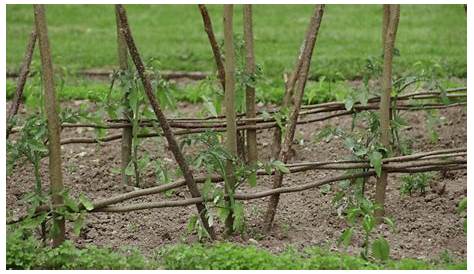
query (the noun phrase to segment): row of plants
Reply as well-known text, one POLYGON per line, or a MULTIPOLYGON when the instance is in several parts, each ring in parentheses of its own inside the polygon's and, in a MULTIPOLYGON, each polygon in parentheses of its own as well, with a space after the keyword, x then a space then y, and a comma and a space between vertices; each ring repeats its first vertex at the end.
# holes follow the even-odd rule
POLYGON ((156 250, 150 255, 145 256, 135 249, 123 247, 117 250, 91 245, 78 249, 70 240, 55 248, 46 246, 35 238, 31 229, 26 226, 19 225, 14 228, 10 227, 7 231, 6 269, 168 269, 172 270, 185 269, 196 269, 200 270, 215 269, 223 270, 292 269, 332 270, 339 269, 399 269, 404 270, 427 269, 467 269, 467 262, 454 259, 448 252, 444 252, 437 258, 430 261, 415 259, 388 260, 367 261, 357 256, 353 256, 347 253, 332 252, 324 248, 314 247, 299 251, 290 247, 283 252, 273 253, 255 246, 245 246, 224 242, 215 243, 210 245, 202 244, 195 244, 191 245, 181 244, 166 246, 156 250))

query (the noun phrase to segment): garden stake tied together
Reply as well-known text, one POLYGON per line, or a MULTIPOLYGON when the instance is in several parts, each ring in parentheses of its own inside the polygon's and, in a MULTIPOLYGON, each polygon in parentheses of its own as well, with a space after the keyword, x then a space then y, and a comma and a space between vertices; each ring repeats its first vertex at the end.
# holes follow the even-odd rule
MULTIPOLYGON (((297 122, 298 125, 328 120, 333 118, 350 115, 366 110, 379 110, 379 105, 380 97, 375 97, 368 100, 368 105, 363 105, 356 103, 349 112, 345 106, 345 102, 338 102, 324 103, 313 105, 304 105, 301 107, 305 111, 300 111, 299 116, 308 116, 333 112, 337 113, 315 118, 299 119, 297 122)), ((466 87, 461 88, 447 89, 445 95, 440 92, 421 92, 409 94, 397 97, 396 110, 412 111, 436 109, 444 109, 454 107, 465 106, 467 102, 433 103, 429 103, 405 104, 400 101, 450 98, 455 99, 459 98, 462 99, 467 97, 465 93, 466 87)), ((183 135, 206 132, 207 130, 220 131, 224 131, 226 126, 225 120, 225 116, 211 116, 203 118, 172 118, 168 119, 170 126, 181 130, 174 130, 174 135, 183 135)), ((263 116, 261 112, 257 112, 261 117, 251 118, 246 118, 242 115, 238 115, 237 124, 239 130, 250 129, 262 130, 271 128, 275 128, 275 131, 281 131, 274 117, 263 116)), ((61 128, 85 128, 116 129, 129 127, 133 127, 127 120, 121 119, 110 119, 99 124, 89 123, 65 123, 61 124, 61 128)), ((103 143, 121 139, 122 134, 96 138, 71 138, 62 140, 60 145, 83 143, 103 143)), ((156 120, 139 120, 139 127, 155 127, 156 120)), ((138 138, 144 138, 161 136, 161 133, 150 133, 146 134, 138 134, 138 138)), ((21 127, 12 128, 11 133, 17 133, 21 131, 21 127)), ((266 112, 271 114, 279 112, 275 110, 270 110, 266 112)), ((393 109, 394 105, 390 108, 393 109)))
MULTIPOLYGON (((60 146, 64 144, 105 142, 122 139, 122 184, 129 185, 129 178, 124 171, 131 160, 132 138, 156 137, 164 135, 184 178, 175 182, 145 189, 141 189, 94 201, 88 205, 80 204, 78 209, 90 212, 122 212, 158 208, 195 205, 202 225, 211 239, 216 239, 217 235, 208 219, 209 215, 205 203, 212 201, 200 193, 196 184, 224 182, 226 206, 229 210, 225 223, 227 235, 234 231, 234 218, 233 205, 236 200, 248 200, 270 197, 264 221, 265 231, 271 229, 278 204, 280 194, 303 191, 336 182, 377 176, 375 202, 383 207, 377 211, 377 216, 382 217, 388 173, 415 173, 467 169, 467 148, 446 149, 393 157, 387 152, 377 165, 366 159, 314 162, 303 162, 287 164, 297 125, 322 121, 367 110, 379 110, 381 131, 380 142, 386 151, 390 153, 390 122, 393 109, 405 110, 439 109, 466 105, 462 102, 413 104, 410 100, 426 100, 450 98, 466 98, 466 88, 449 89, 444 92, 429 91, 396 96, 391 104, 393 51, 400 13, 400 5, 384 5, 382 36, 384 51, 384 62, 382 82, 383 91, 381 96, 368 99, 367 104, 355 103, 349 110, 343 101, 301 106, 312 56, 324 11, 324 5, 316 5, 293 71, 285 81, 285 95, 280 109, 266 112, 257 112, 255 106, 255 91, 253 82, 245 84, 246 112, 237 115, 235 111, 235 59, 232 23, 233 5, 224 5, 224 44, 226 55, 224 63, 213 31, 206 5, 198 5, 215 60, 219 79, 225 94, 225 114, 216 117, 167 119, 154 94, 149 75, 146 71, 134 41, 124 7, 120 5, 115 6, 119 66, 122 73, 128 70, 128 54, 133 62, 157 120, 138 120, 138 127, 154 127, 157 121, 162 132, 142 134, 133 131, 130 119, 134 113, 128 106, 129 90, 124 89, 124 103, 126 107, 121 119, 108 121, 102 124, 59 124, 53 80, 53 71, 45 17, 44 5, 34 5, 35 17, 35 29, 31 34, 19 76, 13 104, 8 113, 10 123, 17 112, 37 39, 40 50, 48 131, 49 169, 52 205, 43 204, 36 208, 35 216, 45 212, 52 212, 53 222, 60 232, 53 236, 53 246, 58 246, 65 239, 65 220, 55 210, 64 207, 66 202, 60 194, 63 190, 60 146), (225 174, 194 177, 174 136, 204 132, 211 130, 226 132, 225 145, 232 158, 226 159, 225 174), (252 168, 260 167, 253 171, 248 180, 256 180, 256 176, 273 176, 273 188, 252 193, 237 192, 236 173, 233 160, 238 158, 238 135, 246 129, 247 163, 252 168), (281 167, 261 168, 257 163, 256 134, 258 130, 274 128, 272 151, 273 159, 281 162, 281 167), (330 177, 310 183, 294 186, 282 186, 284 173, 306 172, 310 170, 341 170, 357 172, 330 177), (60 129, 73 127, 122 128, 122 134, 98 138, 77 138, 60 140, 60 129), (136 198, 160 193, 186 186, 192 197, 181 200, 115 205, 136 198), (288 109, 289 113, 282 143, 282 132, 276 117, 268 117, 268 113, 277 114, 288 109), (321 117, 306 118, 306 116, 331 113, 321 117)), ((255 73, 255 59, 253 50, 252 5, 244 5, 243 12, 245 53, 245 73, 252 79, 255 73)), ((32 216, 22 216, 15 220, 9 220, 8 224, 16 223, 32 216)), ((9 123, 7 134, 21 130, 12 128, 9 123)))
MULTIPOLYGON (((299 113, 310 66, 312 55, 324 11, 324 5, 316 5, 313 16, 312 16, 305 41, 305 45, 301 55, 302 62, 301 67, 295 74, 299 74, 298 77, 291 114, 289 118, 289 122, 286 127, 284 141, 279 154, 278 160, 284 163, 286 163, 289 157, 289 154, 293 140, 299 113)), ((270 199, 265 217, 265 228, 268 232, 271 228, 278 204, 279 200, 279 194, 275 194, 270 199)), ((277 188, 281 187, 283 179, 283 175, 281 172, 277 172, 273 178, 273 188, 277 188)))
MULTIPOLYGON (((380 102, 380 130, 381 128, 380 142, 384 147, 387 153, 391 151, 390 144, 390 111, 392 87, 392 65, 393 53, 400 15, 400 5, 384 5, 383 22, 383 29, 382 36, 384 52, 384 63, 382 81, 382 92, 380 102)), ((388 173, 383 170, 378 179, 376 187, 375 202, 382 207, 376 213, 379 218, 384 215, 384 208, 388 173)))
MULTIPOLYGON (((44 101, 47 120, 48 133, 49 165, 49 170, 50 188, 53 205, 62 204, 63 198, 60 193, 63 191, 63 181, 61 157, 60 136, 60 124, 57 112, 56 95, 54 87, 54 80, 53 68, 50 49, 46 19, 43 5, 34 5, 34 10, 36 30, 38 37, 39 47, 41 60, 44 91, 45 100, 44 101)), ((53 226, 57 227, 57 231, 53 238, 53 246, 58 246, 65 240, 65 219, 55 214, 53 226)))
MULTIPOLYGON (((375 172, 368 161, 358 160, 342 160, 338 161, 308 162, 295 163, 286 165, 289 174, 314 170, 351 170, 365 168, 369 168, 368 171, 359 173, 335 176, 311 183, 296 186, 275 188, 253 193, 235 193, 234 198, 237 200, 247 200, 261 198, 277 194, 296 192, 322 186, 330 183, 357 178, 374 176, 375 172)), ((414 173, 430 171, 440 171, 465 169, 467 162, 466 158, 467 154, 466 148, 458 148, 454 149, 446 149, 427 152, 423 152, 410 155, 387 158, 383 159, 381 169, 386 170, 391 173, 414 173)), ((112 206, 112 205, 136 198, 156 194, 186 186, 185 179, 162 185, 133 191, 108 198, 100 199, 91 202, 93 208, 91 212, 122 212, 143 209, 170 207, 189 205, 205 201, 202 197, 188 199, 180 201, 170 201, 150 203, 143 203, 121 206, 112 206)), ((196 177, 194 182, 202 184, 208 180, 214 183, 221 182, 226 179, 219 175, 213 175, 210 177, 196 177)), ((267 176, 276 174, 276 169, 270 171, 264 169, 260 169, 255 172, 259 176, 267 176)), ((37 213, 43 212, 49 210, 48 206, 42 206, 38 208, 37 213)), ((9 224, 19 222, 28 216, 23 216, 16 220, 9 221, 9 224)))
MULTIPOLYGON (((126 41, 130 55, 135 65, 142 82, 144 89, 161 127, 168 142, 168 146, 175 158, 182 172, 189 190, 193 198, 194 197, 200 197, 200 193, 196 185, 192 174, 180 150, 177 142, 166 118, 159 105, 153 92, 153 89, 150 82, 149 77, 145 72, 145 68, 136 47, 131 33, 125 11, 122 5, 117 5, 117 10, 120 22, 121 31, 126 41)), ((213 240, 216 237, 213 228, 209 226, 207 218, 207 209, 203 203, 197 203, 196 206, 203 226, 213 240)))

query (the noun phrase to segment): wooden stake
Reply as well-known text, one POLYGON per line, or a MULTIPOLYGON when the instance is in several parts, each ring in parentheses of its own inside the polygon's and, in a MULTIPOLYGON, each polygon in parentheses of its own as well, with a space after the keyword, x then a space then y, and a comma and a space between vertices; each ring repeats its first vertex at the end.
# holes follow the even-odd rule
MULTIPOLYGON (((47 118, 49 154, 49 168, 50 188, 53 205, 62 204, 63 200, 61 193, 63 189, 60 137, 60 124, 58 114, 58 109, 54 85, 54 80, 53 68, 48 35, 47 25, 45 15, 44 5, 34 5, 34 10, 36 29, 38 36, 42 68, 42 72, 44 93, 44 102, 47 118)), ((53 246, 57 247, 65 240, 65 223, 64 218, 58 219, 54 217, 54 224, 58 229, 58 234, 53 236, 53 246)))
MULTIPOLYGON (((144 89, 161 127, 168 142, 168 146, 175 158, 180 168, 192 197, 200 197, 200 193, 195 182, 192 172, 189 168, 176 140, 166 117, 162 111, 160 106, 154 94, 149 75, 146 73, 145 68, 135 44, 128 22, 124 6, 120 5, 116 5, 120 21, 122 34, 123 34, 129 50, 130 55, 135 65, 142 82, 144 89)), ((207 210, 204 203, 198 203, 196 204, 202 225, 212 239, 216 238, 213 227, 210 226, 207 218, 207 210)))
POLYGON ((382 30, 382 51, 384 52, 386 40, 387 30, 389 25, 390 17, 390 5, 386 4, 383 4, 383 11, 382 30))
MULTIPOLYGON (((300 110, 310 66, 313 51, 324 11, 324 5, 316 5, 313 16, 310 21, 310 25, 308 29, 306 42, 302 57, 303 61, 301 69, 301 74, 299 75, 294 98, 294 104, 290 113, 288 124, 286 126, 285 138, 278 158, 281 162, 286 163, 288 159, 295 132, 299 111, 300 110)), ((271 230, 272 225, 278 204, 279 200, 279 193, 271 196, 267 209, 265 217, 265 230, 267 231, 271 230)), ((282 186, 283 175, 281 172, 277 172, 273 177, 273 188, 278 188, 282 186)))
MULTIPOLYGON (((130 176, 126 175, 126 169, 131 160, 132 141, 133 137, 133 131, 132 127, 127 127, 122 129, 121 150, 121 178, 123 186, 131 185, 130 176)), ((117 48, 119 68, 121 73, 123 73, 127 71, 129 67, 128 64, 128 60, 127 45, 122 33, 120 29, 120 23, 117 6, 115 8, 116 23, 117 37, 117 48)), ((124 92, 123 103, 124 107, 123 118, 129 121, 133 115, 133 113, 129 106, 129 100, 130 90, 124 88, 124 92)))
MULTIPOLYGON (((394 47, 400 14, 400 5, 389 5, 389 13, 390 17, 386 33, 384 48, 384 62, 382 84, 382 92, 380 102, 380 131, 381 129, 380 143, 389 151, 391 150, 390 145, 390 110, 392 86, 392 64, 394 47)), ((380 176, 377 180, 375 198, 375 202, 383 208, 376 211, 376 215, 380 217, 384 215, 384 208, 388 173, 383 169, 380 176)), ((386 13, 384 12, 384 17, 386 13)))
POLYGON ((218 44, 213 31, 212 22, 209 15, 207 8, 203 3, 198 5, 203 20, 204 28, 207 34, 211 47, 215 61, 218 73, 218 77, 222 86, 222 87, 225 92, 225 70, 224 65, 222 59, 222 55, 219 48, 218 44))
POLYGON ((21 102, 25 84, 28 77, 30 71, 30 67, 35 46, 37 37, 36 30, 35 28, 30 34, 27 46, 24 57, 22 63, 19 75, 17 80, 17 84, 14 97, 7 116, 7 125, 8 125, 7 129, 6 138, 8 139, 12 129, 12 125, 8 124, 14 117, 17 113, 21 102))
MULTIPOLYGON (((245 71, 247 75, 255 75, 255 62, 253 41, 252 10, 252 5, 244 5, 243 10, 244 34, 245 45, 246 55, 246 66, 245 71)), ((249 165, 254 166, 257 164, 258 157, 257 146, 257 133, 256 129, 249 129, 246 131, 247 143, 247 159, 249 165)), ((246 86, 246 117, 251 119, 256 117, 256 107, 255 92, 254 83, 246 86)), ((252 174, 250 180, 256 180, 256 175, 252 174)), ((248 124, 251 125, 256 125, 256 122, 249 121, 248 124)))
MULTIPOLYGON (((235 106, 235 62, 233 38, 233 5, 224 5, 224 14, 223 18, 224 28, 225 63, 225 99, 226 125, 226 148, 232 157, 237 157, 237 132, 235 106)), ((227 235, 233 233, 233 227, 234 219, 232 207, 233 203, 232 199, 235 185, 235 175, 234 166, 232 160, 228 160, 226 166, 226 178, 225 185, 226 192, 229 196, 229 200, 227 202, 227 206, 229 209, 229 214, 225 222, 227 235)))
MULTIPOLYGON (((300 48, 299 53, 295 67, 293 73, 292 72, 287 80, 285 74, 285 91, 284 96, 280 110, 286 109, 292 104, 292 100, 296 81, 299 77, 301 71, 301 67, 303 62, 303 51, 305 47, 306 43, 306 37, 310 34, 306 32, 306 36, 300 48)), ((278 159, 279 154, 281 150, 282 136, 282 130, 278 125, 274 130, 273 138, 272 153, 272 157, 274 160, 278 159)))

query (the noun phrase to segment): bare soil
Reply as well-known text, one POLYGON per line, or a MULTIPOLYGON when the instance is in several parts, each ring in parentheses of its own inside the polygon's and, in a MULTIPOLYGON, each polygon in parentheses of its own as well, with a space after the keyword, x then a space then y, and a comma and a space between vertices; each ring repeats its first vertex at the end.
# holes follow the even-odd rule
MULTIPOLYGON (((435 258, 447 249, 455 257, 466 259, 466 235, 463 230, 462 219, 456 210, 458 202, 467 194, 466 178, 467 170, 436 174, 432 182, 446 187, 445 193, 439 194, 429 191, 424 195, 400 196, 399 189, 401 184, 400 175, 390 174, 385 213, 396 221, 396 231, 392 232, 386 225, 381 225, 379 232, 391 243, 391 257, 396 258, 435 258)), ((325 194, 319 189, 282 195, 276 216, 274 228, 270 234, 263 234, 261 227, 268 199, 245 201, 246 229, 242 235, 231 237, 230 241, 262 247, 276 252, 283 250, 290 245, 299 249, 311 246, 323 246, 337 250, 336 241, 347 224, 343 218, 338 216, 332 202, 335 191, 333 187, 332 192, 325 194)), ((116 248, 127 246, 136 247, 149 255, 153 250, 168 244, 197 242, 197 236, 187 231, 187 221, 196 212, 194 206, 179 208, 165 208, 123 213, 94 213, 89 215, 81 235, 75 236, 69 231, 68 237, 79 245, 92 244, 116 248)), ((92 199, 109 197, 125 191, 120 185, 120 175, 111 171, 120 166, 120 140, 104 144, 74 144, 62 146, 64 183, 74 197, 83 192, 92 199)), ((413 152, 466 146, 466 107, 459 107, 439 111, 440 115, 446 119, 438 126, 439 142, 432 143, 426 129, 426 120, 424 112, 407 112, 406 116, 412 127, 404 131, 403 135, 413 139, 413 152)), ((299 142, 293 146, 295 154, 291 162, 310 160, 333 160, 345 158, 349 154, 340 140, 335 139, 327 143, 314 141, 315 135, 327 124, 348 129, 351 123, 351 117, 338 117, 323 123, 315 123, 298 127, 296 136, 299 142)), ((21 200, 22 196, 33 190, 34 180, 32 167, 26 164, 16 168, 13 174, 7 177, 6 195, 7 212, 15 216, 25 211, 25 204, 21 200)), ((165 141, 157 138, 143 140, 142 151, 147 151, 153 159, 160 159, 171 168, 174 164, 172 155, 165 147, 165 141)), ((338 171, 309 171, 285 176, 284 186, 303 184, 338 174, 338 171)), ((186 189, 182 188, 168 195, 162 194, 138 198, 126 203, 150 202, 168 199, 180 200, 188 196, 186 189)), ((261 160, 269 159, 272 132, 268 130, 258 131, 259 156, 261 160)), ((256 188, 244 186, 238 191, 247 192, 271 188, 271 176, 260 176, 256 188)), ((198 113, 201 106, 182 103, 179 107, 180 114, 188 116, 198 113)), ((93 131, 71 129, 63 131, 62 138, 75 137, 82 135, 94 136, 93 131)), ((151 171, 143 175, 143 186, 151 186, 156 184, 155 174, 151 171)), ((41 173, 47 188, 47 159, 43 159, 41 173)), ((356 239, 354 246, 347 251, 355 254, 359 253, 361 241, 356 239)), ((371 178, 367 193, 372 196, 375 181, 371 178)), ((69 105, 77 105, 77 102, 70 102, 69 105)), ((112 130, 108 133, 119 133, 112 130)))

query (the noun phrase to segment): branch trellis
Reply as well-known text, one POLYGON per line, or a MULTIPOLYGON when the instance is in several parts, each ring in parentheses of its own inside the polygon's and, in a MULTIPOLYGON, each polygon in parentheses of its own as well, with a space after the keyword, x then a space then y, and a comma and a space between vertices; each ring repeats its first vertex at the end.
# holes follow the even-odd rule
MULTIPOLYGON (((412 173, 467 169, 467 148, 443 149, 393 157, 384 157, 381 161, 382 177, 368 160, 311 161, 288 164, 288 154, 293 142, 295 129, 299 125, 327 121, 333 118, 351 115, 364 111, 378 111, 386 115, 394 109, 402 111, 415 111, 466 106, 467 88, 463 87, 437 91, 417 92, 394 96, 390 95, 392 87, 391 57, 398 23, 400 5, 384 5, 383 36, 384 58, 384 95, 369 98, 366 104, 356 103, 349 108, 344 102, 332 102, 302 106, 302 101, 317 37, 326 5, 316 5, 293 72, 286 81, 284 99, 281 107, 264 111, 255 111, 255 91, 252 85, 246 85, 247 113, 236 113, 231 109, 227 109, 226 114, 199 118, 167 118, 157 100, 131 32, 123 5, 116 5, 116 15, 120 70, 128 70, 128 56, 133 61, 156 119, 141 119, 137 125, 142 128, 155 128, 154 132, 133 136, 138 138, 165 137, 183 175, 184 179, 158 186, 136 190, 114 196, 93 201, 87 212, 126 212, 138 210, 195 205, 204 228, 212 239, 217 238, 214 228, 208 221, 206 203, 211 201, 201 193, 197 185, 205 183, 229 182, 229 178, 219 175, 195 176, 189 167, 176 140, 176 136, 208 132, 227 132, 226 140, 234 139, 227 148, 236 154, 238 132, 246 134, 248 164, 255 165, 257 160, 256 133, 262 130, 274 129, 272 158, 282 161, 287 171, 259 169, 254 170, 254 176, 273 176, 273 188, 256 192, 242 192, 226 189, 225 200, 249 200, 271 197, 264 221, 265 229, 271 230, 280 194, 304 191, 344 180, 373 177, 378 177, 376 200, 383 206, 387 173, 412 173), (282 186, 283 175, 309 171, 310 170, 340 170, 344 171, 363 170, 359 172, 329 177, 311 183, 289 186, 282 186), (186 185, 192 198, 143 203, 121 204, 135 198, 166 192, 186 185), (290 115, 283 131, 274 115, 284 108, 290 108, 290 115), (443 102, 446 98, 454 101, 443 102)), ((42 72, 47 112, 51 185, 52 205, 42 205, 35 209, 37 215, 65 205, 59 194, 63 188, 62 181, 60 149, 61 145, 103 143, 122 140, 121 153, 122 184, 130 183, 124 171, 130 160, 132 125, 125 110, 123 118, 106 120, 101 123, 58 123, 58 115, 55 111, 55 98, 50 51, 43 5, 34 5, 36 28, 32 31, 18 79, 17 89, 8 116, 8 122, 16 115, 27 78, 36 40, 41 54, 42 72), (59 140, 59 131, 68 128, 122 129, 122 133, 99 138, 77 137, 59 140)), ((219 80, 226 96, 226 102, 233 106, 235 79, 235 65, 233 56, 229 56, 224 60, 217 44, 209 14, 204 4, 199 6, 216 64, 219 80)), ((246 71, 251 74, 255 72, 255 62, 253 54, 252 5, 244 5, 244 29, 246 48, 246 71)), ((233 51, 232 32, 232 5, 225 5, 224 15, 226 52, 233 51)), ((64 220, 59 224, 61 233, 54 238, 54 245, 60 244, 65 238, 64 220)), ((7 139, 11 133, 20 133, 23 127, 14 127, 7 127, 7 139)), ((232 213, 226 222, 227 233, 232 233, 232 213)), ((28 216, 23 216, 7 222, 11 224, 19 222, 28 216)), ((385 122, 385 131, 390 132, 391 124, 385 122)), ((229 174, 233 174, 232 165, 227 165, 229 174)), ((413 82, 401 86, 402 90, 413 82)), ((129 94, 124 90, 125 100, 129 94)), ((386 139, 381 142, 389 145, 386 139)))

